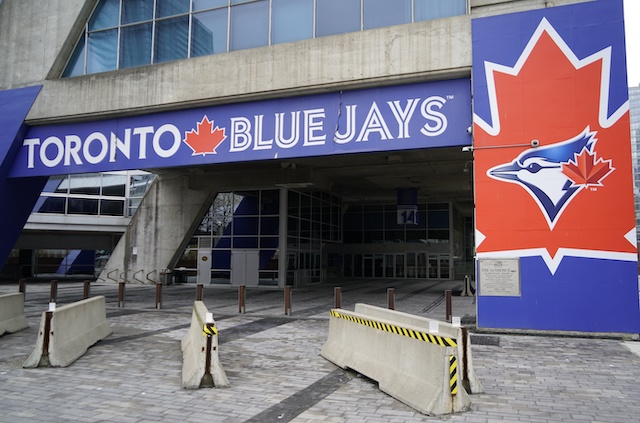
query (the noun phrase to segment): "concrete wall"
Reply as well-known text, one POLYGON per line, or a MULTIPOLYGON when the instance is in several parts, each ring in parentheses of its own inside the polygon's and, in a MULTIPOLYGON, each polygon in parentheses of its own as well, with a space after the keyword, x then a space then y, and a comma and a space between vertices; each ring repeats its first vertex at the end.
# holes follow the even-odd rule
MULTIPOLYGON (((209 105, 383 84, 464 76, 470 74, 471 60, 471 15, 396 26, 197 58, 79 77, 58 79, 86 20, 97 0, 5 0, 0 5, 0 89, 43 83, 44 87, 27 119, 30 124, 58 121, 70 121, 202 105, 209 105)), ((471 0, 472 16, 482 16, 579 2, 575 0, 546 1, 538 0, 506 1, 502 0, 471 0)))

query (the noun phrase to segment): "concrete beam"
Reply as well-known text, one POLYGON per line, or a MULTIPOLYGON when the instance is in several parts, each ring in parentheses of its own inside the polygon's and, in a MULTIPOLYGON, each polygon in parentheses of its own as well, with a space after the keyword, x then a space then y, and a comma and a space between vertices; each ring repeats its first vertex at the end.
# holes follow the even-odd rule
POLYGON ((215 190, 209 189, 195 190, 188 187, 188 177, 165 175, 158 175, 140 205, 127 231, 121 238, 98 279, 114 282, 123 280, 134 283, 145 283, 160 282, 160 270, 166 268, 171 268, 180 257, 193 232, 203 215, 210 206, 215 190))

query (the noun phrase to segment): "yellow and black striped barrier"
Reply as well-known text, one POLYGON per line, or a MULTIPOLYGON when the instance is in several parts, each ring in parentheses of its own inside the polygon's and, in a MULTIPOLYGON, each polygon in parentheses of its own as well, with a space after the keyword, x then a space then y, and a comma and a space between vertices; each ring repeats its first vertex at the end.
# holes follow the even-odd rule
POLYGON ((331 316, 333 317, 340 318, 373 328, 422 341, 445 347, 456 347, 458 343, 456 339, 439 336, 424 332, 417 331, 399 326, 383 323, 373 320, 356 317, 341 313, 337 310, 331 310, 331 316))
POLYGON ((450 391, 452 395, 456 395, 458 392, 458 387, 457 382, 458 378, 457 373, 457 369, 458 365, 456 356, 451 355, 449 359, 449 368, 450 380, 449 378, 450 391))
POLYGON ((216 328, 214 324, 204 324, 203 329, 203 336, 207 336, 218 335, 218 331, 217 326, 216 328))

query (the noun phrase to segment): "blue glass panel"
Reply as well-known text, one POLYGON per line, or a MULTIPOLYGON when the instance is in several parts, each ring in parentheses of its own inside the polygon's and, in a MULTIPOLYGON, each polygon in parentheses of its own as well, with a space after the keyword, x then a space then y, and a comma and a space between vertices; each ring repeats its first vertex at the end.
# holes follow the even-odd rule
POLYGON ((156 63, 187 58, 188 50, 189 17, 185 16, 183 17, 159 21, 156 24, 156 37, 154 47, 154 62, 156 63))
POLYGON ((364 17, 363 28, 368 29, 402 24, 411 22, 411 0, 396 0, 392 1, 386 0, 364 0, 364 17))
POLYGON ((360 0, 317 0, 316 33, 316 37, 359 31, 361 14, 360 7, 360 0))
POLYGON ((233 240, 233 248, 258 248, 258 238, 252 237, 242 238, 234 237, 233 240))
POLYGON ((152 23, 144 24, 121 28, 121 31, 120 68, 125 68, 144 65, 151 63, 151 45, 152 23))
POLYGON ((231 8, 231 31, 230 50, 238 50, 268 45, 268 35, 269 1, 260 1, 258 2, 239 5, 231 8))
POLYGON ((309 39, 313 37, 313 0, 272 0, 272 44, 291 42, 305 39, 309 39))
POLYGON ((220 7, 228 5, 228 0, 193 0, 193 10, 196 11, 206 10, 208 9, 220 7))
POLYGON ((101 0, 96 7, 89 21, 88 26, 89 31, 113 27, 117 26, 119 22, 119 8, 120 0, 101 0))
POLYGON ((153 19, 153 6, 154 0, 123 0, 122 24, 126 24, 144 21, 153 19))
POLYGON ((181 14, 188 13, 190 6, 190 0, 157 0, 156 11, 156 17, 159 18, 171 16, 181 14))
POLYGON ((428 20, 461 15, 465 15, 467 9, 466 0, 415 0, 415 10, 414 12, 415 16, 414 21, 418 22, 419 21, 428 20))
POLYGON ((228 10, 226 8, 218 10, 194 14, 192 18, 192 28, 191 57, 196 57, 204 55, 225 52, 227 51, 228 10))
POLYGON ((117 35, 117 30, 109 30, 107 31, 94 32, 89 34, 88 43, 87 66, 87 73, 96 73, 115 70, 117 63, 117 46, 118 42, 117 35))
POLYGON ((82 75, 84 74, 85 54, 85 39, 83 34, 78 44, 75 48, 67 65, 63 73, 62 77, 68 77, 82 75))
POLYGON ((258 217, 234 217, 233 227, 233 231, 234 235, 254 235, 258 234, 258 217))

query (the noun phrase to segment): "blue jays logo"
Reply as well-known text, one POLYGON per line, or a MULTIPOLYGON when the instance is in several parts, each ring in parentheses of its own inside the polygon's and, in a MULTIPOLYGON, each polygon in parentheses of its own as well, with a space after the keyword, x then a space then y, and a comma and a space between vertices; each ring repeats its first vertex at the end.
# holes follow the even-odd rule
POLYGON ((610 165, 611 161, 584 161, 583 157, 595 157, 596 134, 587 127, 584 131, 571 139, 546 146, 529 148, 516 157, 512 162, 503 164, 490 168, 487 172, 488 177, 498 180, 518 184, 528 192, 538 205, 545 217, 551 230, 565 209, 576 196, 580 190, 590 185, 602 185, 601 181, 614 170, 610 165), (589 175, 589 171, 596 165, 602 166, 602 162, 607 164, 605 173, 599 173, 595 179, 589 175), (568 170, 578 169, 579 177, 568 170))

